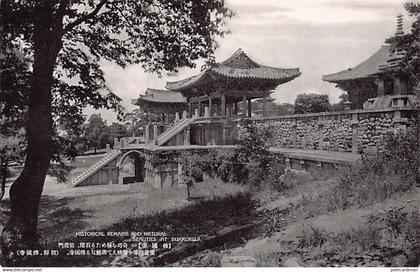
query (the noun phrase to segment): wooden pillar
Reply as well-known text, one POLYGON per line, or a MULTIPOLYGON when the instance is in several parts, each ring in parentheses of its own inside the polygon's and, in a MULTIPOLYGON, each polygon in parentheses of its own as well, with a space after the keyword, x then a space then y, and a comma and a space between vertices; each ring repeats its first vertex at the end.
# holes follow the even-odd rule
POLYGON ((267 116, 267 96, 264 96, 263 99, 263 104, 262 115, 263 117, 267 116))
POLYGON ((246 96, 243 96, 242 99, 242 112, 243 110, 242 114, 245 119, 247 115, 247 100, 246 96))
POLYGON ((404 81, 401 80, 400 75, 399 77, 398 75, 394 77, 394 84, 393 88, 394 90, 393 94, 396 95, 403 95, 407 94, 407 89, 404 81))
POLYGON ((161 116, 162 120, 162 124, 165 124, 165 115, 166 114, 162 113, 162 118, 161 116))
POLYGON ((379 78, 378 81, 378 85, 377 94, 378 98, 380 96, 384 96, 385 94, 385 89, 384 80, 383 78, 379 78))
POLYGON ((198 104, 198 110, 199 116, 202 116, 201 103, 201 101, 199 101, 198 104))
POLYGON ((191 118, 193 113, 192 112, 192 104, 190 100, 189 104, 189 108, 188 117, 191 118))
POLYGON ((227 106, 227 114, 229 117, 232 116, 232 110, 233 106, 232 103, 228 103, 227 106))
POLYGON ((224 92, 221 96, 221 116, 226 116, 226 98, 224 92))
POLYGON ((212 99, 210 95, 208 96, 209 110, 209 117, 212 117, 213 113, 212 106, 212 99))
POLYGON ((144 139, 145 143, 149 143, 150 139, 150 126, 148 123, 145 128, 144 137, 144 139))
POLYGON ((238 115, 238 102, 234 102, 234 114, 237 115, 238 115))
POLYGON ((250 119, 252 111, 251 104, 251 98, 248 98, 248 116, 250 119))

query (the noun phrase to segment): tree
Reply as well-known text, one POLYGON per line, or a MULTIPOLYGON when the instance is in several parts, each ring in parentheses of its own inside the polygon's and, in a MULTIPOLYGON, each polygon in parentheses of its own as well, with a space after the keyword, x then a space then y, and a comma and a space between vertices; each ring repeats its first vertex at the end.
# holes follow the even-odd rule
POLYGON ((88 147, 94 149, 94 153, 96 154, 97 149, 100 149, 103 135, 105 132, 107 127, 106 123, 102 118, 100 114, 92 114, 87 124, 86 123, 85 135, 85 139, 86 137, 88 147))
POLYGON ((296 99, 295 102, 295 112, 296 114, 307 113, 313 113, 329 111, 331 109, 331 105, 329 101, 328 95, 324 95, 312 93, 308 94, 299 94, 296 99))
POLYGON ((25 91, 29 75, 28 59, 26 59, 21 49, 18 45, 9 44, 8 46, 2 46, 2 50, 0 53, 1 75, 0 94, 0 176, 1 182, 0 199, 2 199, 5 193, 6 180, 9 172, 9 163, 14 160, 20 160, 23 156, 23 148, 25 144, 24 133, 23 128, 26 109, 25 103, 27 98, 25 91))
POLYGON ((141 132, 148 122, 152 121, 152 116, 146 116, 146 114, 143 109, 139 108, 138 108, 129 113, 125 114, 123 118, 123 121, 127 129, 127 135, 130 135, 141 136, 140 132, 141 132))
POLYGON ((406 2, 404 6, 410 16, 414 17, 414 21, 411 27, 411 32, 408 34, 394 36, 386 41, 392 44, 395 50, 400 50, 406 53, 401 61, 401 65, 395 67, 389 68, 394 72, 400 73, 406 77, 407 81, 409 90, 414 90, 419 96, 420 92, 420 1, 416 0, 406 2))
POLYGON ((349 101, 349 97, 347 93, 343 93, 339 96, 340 100, 339 102, 332 105, 331 110, 334 111, 342 111, 346 109, 346 105, 349 101))
POLYGON ((285 103, 279 104, 273 103, 273 109, 276 113, 278 115, 290 115, 294 113, 294 105, 289 103, 285 103))
POLYGON ((20 175, 11 186, 10 195, 11 215, 3 230, 1 242, 4 256, 4 263, 10 265, 15 249, 36 246, 38 241, 37 232, 37 224, 40 197, 43 189, 45 177, 54 151, 54 124, 52 100, 56 99, 62 106, 61 110, 79 111, 88 104, 96 108, 104 107, 120 110, 118 98, 107 88, 99 63, 101 59, 112 61, 123 67, 127 65, 141 63, 147 72, 173 71, 182 66, 195 67, 194 60, 201 58, 212 60, 212 54, 217 45, 214 37, 222 36, 227 32, 224 28, 225 18, 233 15, 224 5, 224 0, 142 0, 84 0, 3 0, 1 4, 3 41, 7 43, 18 42, 24 43, 25 52, 32 57, 30 86, 27 90, 28 104, 26 130, 27 146, 25 164, 20 175), (74 85, 70 84, 67 78, 73 78, 74 85))

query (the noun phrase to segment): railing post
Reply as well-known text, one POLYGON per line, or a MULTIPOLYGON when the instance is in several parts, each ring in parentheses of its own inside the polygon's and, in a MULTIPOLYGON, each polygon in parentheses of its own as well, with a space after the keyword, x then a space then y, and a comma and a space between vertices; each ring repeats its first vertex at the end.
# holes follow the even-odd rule
POLYGON ((209 107, 206 106, 204 109, 204 117, 208 117, 206 118, 210 117, 209 112, 209 107))

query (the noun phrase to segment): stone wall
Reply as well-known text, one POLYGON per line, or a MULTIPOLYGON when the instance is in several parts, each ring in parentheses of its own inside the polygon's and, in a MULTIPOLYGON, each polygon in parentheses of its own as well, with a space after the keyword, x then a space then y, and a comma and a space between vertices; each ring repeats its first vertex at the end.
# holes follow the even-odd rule
POLYGON ((254 118, 252 119, 259 127, 269 129, 272 133, 272 137, 269 142, 271 146, 278 147, 308 149, 339 151, 361 153, 369 149, 381 149, 384 137, 388 132, 392 132, 400 128, 404 129, 408 127, 412 124, 415 111, 411 108, 398 108, 375 110, 352 110, 337 112, 333 112, 291 115, 275 117, 254 118))

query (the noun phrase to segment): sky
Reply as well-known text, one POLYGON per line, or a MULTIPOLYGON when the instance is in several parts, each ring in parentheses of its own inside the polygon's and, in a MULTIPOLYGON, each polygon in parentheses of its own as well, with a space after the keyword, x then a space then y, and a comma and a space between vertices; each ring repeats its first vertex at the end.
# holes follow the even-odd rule
MULTIPOLYGON (((376 52, 388 37, 394 35, 396 28, 396 15, 405 14, 403 6, 405 0, 260 0, 225 0, 227 6, 235 12, 235 16, 229 20, 227 26, 232 33, 218 40, 220 47, 215 51, 216 62, 224 61, 239 48, 243 49, 247 55, 262 65, 285 68, 292 68, 299 67, 302 75, 291 82, 279 86, 272 94, 277 103, 293 103, 297 95, 303 93, 317 93, 329 95, 330 102, 335 103, 342 92, 332 84, 321 81, 322 75, 333 73, 355 66, 376 52)), ((200 60, 196 69, 182 69, 174 76, 163 76, 159 78, 156 74, 145 73, 140 65, 129 66, 124 69, 112 63, 103 61, 101 66, 105 74, 106 84, 123 100, 122 104, 129 112, 137 107, 131 104, 131 99, 135 99, 148 88, 164 88, 167 81, 176 81, 197 74, 201 66, 200 60)), ((110 122, 116 121, 116 114, 110 111, 100 110, 102 117, 110 122)), ((410 27, 409 18, 405 15, 405 32, 409 31, 410 27)), ((86 114, 92 114, 93 110, 87 110, 86 114)))

